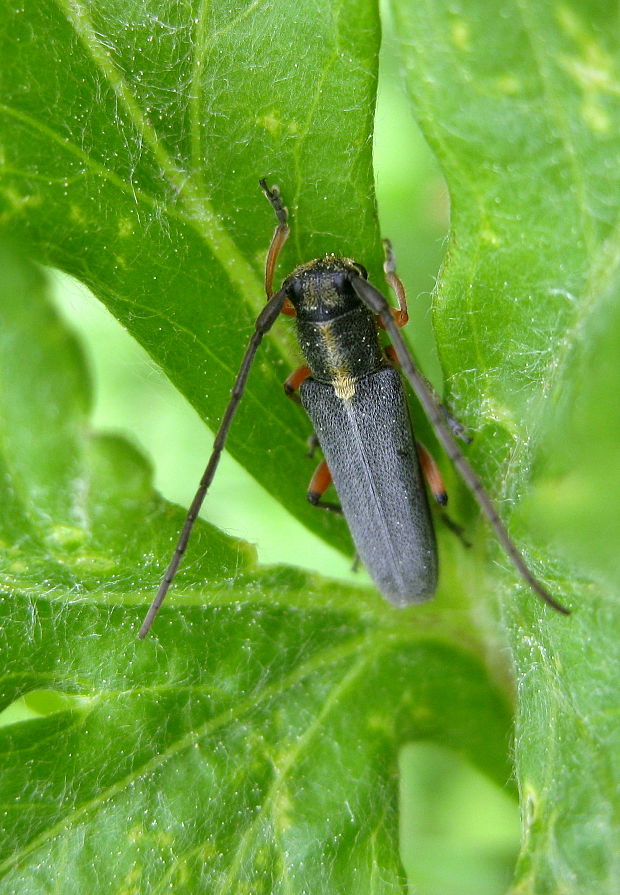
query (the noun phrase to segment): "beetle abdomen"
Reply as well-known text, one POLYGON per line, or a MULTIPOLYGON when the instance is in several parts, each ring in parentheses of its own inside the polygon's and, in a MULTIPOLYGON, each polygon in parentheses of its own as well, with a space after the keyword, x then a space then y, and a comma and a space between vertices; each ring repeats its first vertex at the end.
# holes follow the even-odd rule
POLYGON ((395 606, 404 606, 432 599, 437 585, 437 559, 435 538, 426 493, 422 479, 405 397, 399 375, 393 368, 387 367, 356 380, 352 397, 344 400, 337 396, 333 385, 309 378, 300 386, 301 401, 311 420, 331 473, 336 490, 360 558, 381 593, 395 606))

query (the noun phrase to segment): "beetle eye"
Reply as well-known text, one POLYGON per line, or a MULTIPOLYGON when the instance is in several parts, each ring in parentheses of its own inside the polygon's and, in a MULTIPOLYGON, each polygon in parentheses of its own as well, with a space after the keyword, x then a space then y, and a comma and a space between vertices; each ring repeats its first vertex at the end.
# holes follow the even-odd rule
POLYGON ((297 300, 302 296, 303 290, 298 278, 294 277, 293 276, 285 286, 287 296, 293 303, 297 300))

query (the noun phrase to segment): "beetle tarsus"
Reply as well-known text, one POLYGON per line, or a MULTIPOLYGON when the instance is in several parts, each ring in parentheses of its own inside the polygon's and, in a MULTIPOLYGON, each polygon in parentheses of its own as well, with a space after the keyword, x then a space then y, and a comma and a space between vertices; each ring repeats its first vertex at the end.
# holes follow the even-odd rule
POLYGON ((466 427, 453 416, 443 403, 440 403, 439 405, 446 421, 453 435, 465 443, 468 444, 472 443, 473 438, 469 433, 466 427))

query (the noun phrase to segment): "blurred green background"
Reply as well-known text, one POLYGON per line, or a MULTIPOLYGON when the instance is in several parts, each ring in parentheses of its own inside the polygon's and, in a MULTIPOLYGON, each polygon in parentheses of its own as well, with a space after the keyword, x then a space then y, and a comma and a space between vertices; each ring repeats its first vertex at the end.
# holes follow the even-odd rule
MULTIPOLYGON (((426 744, 412 744, 401 752, 401 851, 413 891, 426 895, 491 895, 505 891, 510 882, 520 839, 517 803, 453 754, 426 744)), ((136 444, 152 461, 156 487, 166 498, 183 506, 189 505, 209 453, 212 437, 194 411, 137 344, 83 286, 55 270, 52 275, 58 307, 83 340, 89 359, 95 395, 94 426, 99 430, 119 432, 136 444)), ((374 150, 376 185, 382 231, 392 239, 397 255, 399 272, 408 290, 412 337, 421 366, 440 391, 442 382, 432 334, 431 295, 443 254, 449 223, 449 199, 446 184, 414 121, 399 73, 399 64, 387 17, 381 61, 374 150)), ((293 562, 335 577, 351 578, 351 561, 305 530, 230 457, 225 455, 202 515, 230 534, 255 543, 262 563, 293 562)), ((10 711, 24 713, 45 711, 44 707, 26 704, 10 711)))

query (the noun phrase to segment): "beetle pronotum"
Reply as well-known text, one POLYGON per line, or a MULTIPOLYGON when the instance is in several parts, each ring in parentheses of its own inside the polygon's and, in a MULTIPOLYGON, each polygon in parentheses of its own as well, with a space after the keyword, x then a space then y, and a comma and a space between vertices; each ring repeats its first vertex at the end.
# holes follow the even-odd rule
POLYGON ((277 258, 289 234, 288 216, 277 187, 259 181, 278 221, 265 263, 265 289, 268 300, 257 319, 214 442, 213 449, 161 585, 138 633, 145 638, 174 578, 198 514, 213 478, 260 342, 281 312, 296 317, 298 338, 307 363, 288 378, 285 388, 290 395, 297 392, 308 414, 324 456, 310 484, 307 496, 312 504, 344 513, 360 558, 382 594, 396 607, 432 599, 437 584, 437 559, 435 538, 421 471, 439 503, 445 503, 445 493, 437 469, 425 449, 415 442, 400 377, 387 357, 394 356, 422 406, 441 444, 479 505, 519 574, 548 605, 562 614, 570 614, 535 577, 509 535, 483 485, 457 445, 454 434, 463 438, 463 430, 451 419, 416 366, 399 330, 408 320, 404 288, 396 274, 390 246, 386 243, 385 277, 398 298, 398 310, 368 281, 365 269, 355 261, 331 255, 297 266, 274 295, 272 287, 277 258), (393 350, 386 354, 378 339, 377 322, 388 332, 393 350), (333 480, 341 505, 324 502, 321 498, 333 480))

